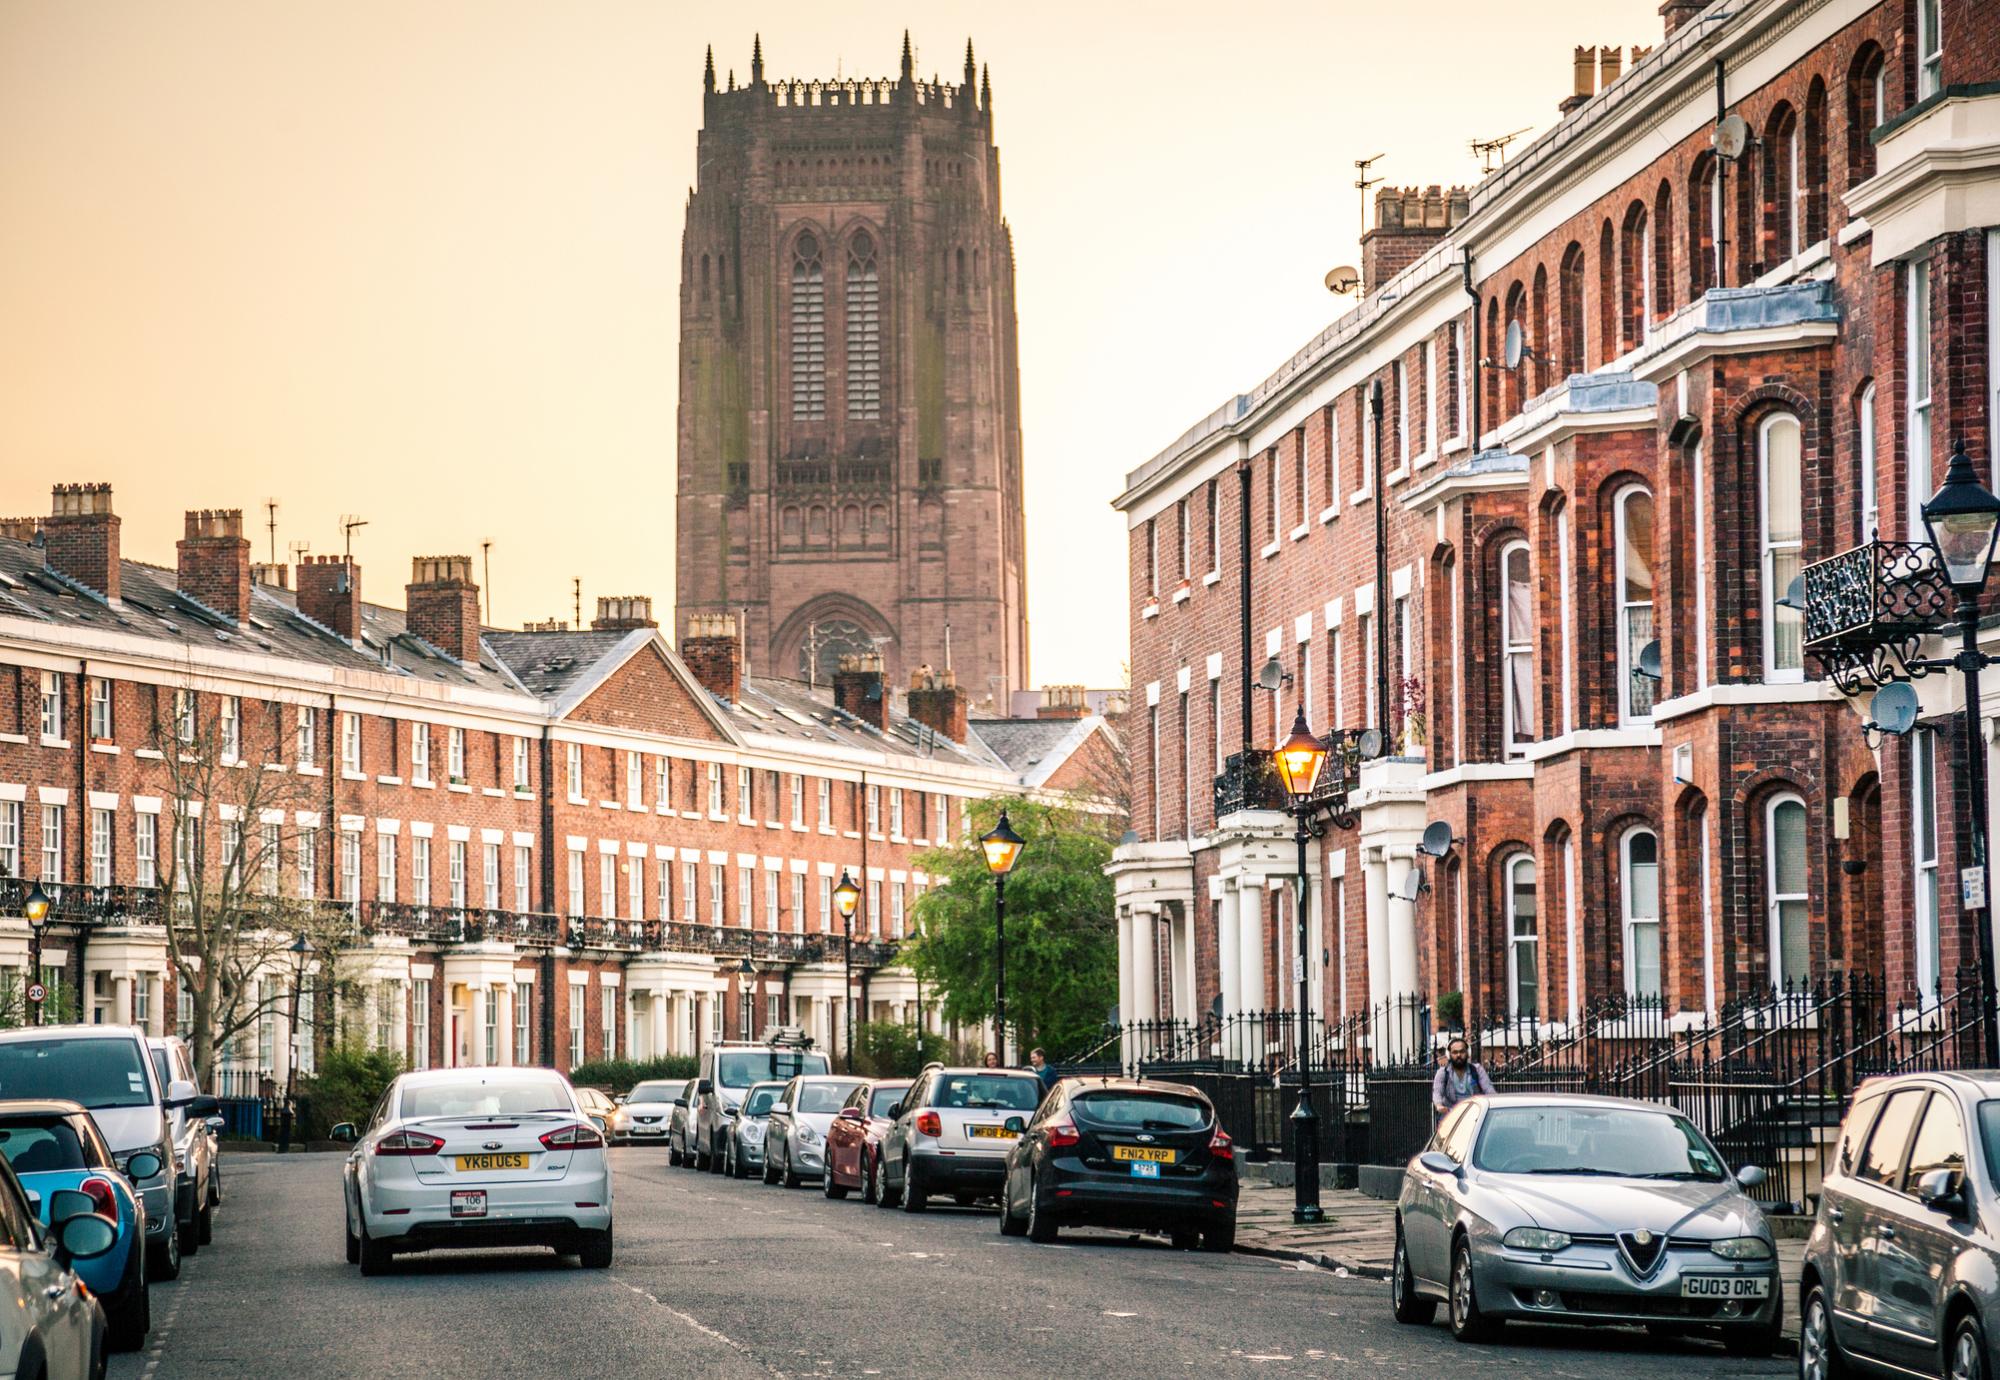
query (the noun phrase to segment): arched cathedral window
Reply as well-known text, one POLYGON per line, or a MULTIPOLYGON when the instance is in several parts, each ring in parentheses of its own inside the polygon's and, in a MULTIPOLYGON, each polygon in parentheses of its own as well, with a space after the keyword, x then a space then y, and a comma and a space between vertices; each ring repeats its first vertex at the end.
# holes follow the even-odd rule
POLYGON ((879 421, 881 410, 881 351, 878 272, 872 237, 864 230, 856 232, 850 244, 846 283, 846 365, 848 417, 853 420, 879 421))
POLYGON ((823 420, 825 416, 825 325, 824 272, 817 238, 809 232, 800 235, 795 245, 791 277, 791 362, 793 415, 796 420, 823 420))

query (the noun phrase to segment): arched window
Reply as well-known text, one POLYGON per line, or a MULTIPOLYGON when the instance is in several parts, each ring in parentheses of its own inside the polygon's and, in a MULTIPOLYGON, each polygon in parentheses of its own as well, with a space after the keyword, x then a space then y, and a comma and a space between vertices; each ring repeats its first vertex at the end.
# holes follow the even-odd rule
POLYGON ((791 279, 791 332, 790 351, 792 407, 794 420, 817 421, 825 418, 825 324, 824 271, 817 237, 806 231, 795 242, 791 279))
POLYGON ((1535 393, 1539 395, 1551 386, 1549 373, 1553 360, 1548 324, 1548 277, 1545 265, 1538 265, 1533 280, 1531 303, 1532 307, 1531 322, 1527 329, 1530 343, 1535 353, 1534 362, 1535 393))
POLYGON ((1936 731, 1921 728, 1909 735, 1912 834, 1915 964, 1918 989, 1923 995, 1936 992, 1939 981, 1939 938, 1940 914, 1936 731))
POLYGON ((1644 342, 1650 332, 1653 254, 1650 219, 1643 203, 1635 201, 1629 206, 1624 222, 1620 263, 1620 295, 1623 347, 1629 350, 1644 342))
POLYGON ((1505 546, 1500 553, 1504 752, 1513 756, 1536 737, 1532 676, 1532 639, 1534 624, 1534 608, 1528 543, 1518 540, 1505 546))
POLYGON ((1799 123, 1790 105, 1781 103, 1770 116, 1760 154, 1763 170, 1763 191, 1768 220, 1763 230, 1768 248, 1767 265, 1793 256, 1803 247, 1803 228, 1799 221, 1803 199, 1800 186, 1804 172, 1799 123))
POLYGON ((1573 241, 1565 249, 1560 263, 1558 287, 1560 327, 1562 338, 1562 366, 1565 376, 1584 372, 1587 368, 1585 289, 1585 255, 1580 245, 1573 241))
POLYGON ((1884 51, 1871 40, 1859 48, 1849 66, 1846 84, 1846 146, 1849 186, 1875 176, 1876 156, 1872 132, 1885 118, 1884 51))
POLYGON ((1652 318, 1664 318, 1673 310, 1673 200, 1671 186, 1663 179, 1656 192, 1651 223, 1651 292, 1648 299, 1652 318))
POLYGON ((1762 510, 1761 587, 1765 677, 1766 683, 1803 681, 1802 610, 1778 605, 1801 570, 1802 528, 1802 451, 1800 422, 1789 413, 1776 413, 1759 426, 1760 500, 1762 510))
POLYGON ((1800 220, 1803 230, 1800 240, 1800 249, 1823 240, 1828 234, 1827 203, 1827 95, 1824 79, 1815 75, 1808 91, 1802 132, 1803 178, 1801 185, 1803 211, 1800 220))
POLYGON ((1811 960, 1808 925, 1806 808, 1799 796, 1787 794, 1772 798, 1766 809, 1766 906, 1772 986, 1780 990, 1805 983, 1810 975, 1811 960))
POLYGON ((1537 909, 1536 864, 1533 855, 1523 852, 1509 859, 1504 866, 1507 926, 1507 972, 1508 1014, 1512 1019, 1532 1021, 1539 1016, 1538 947, 1539 935, 1537 909))
POLYGON ((850 241, 846 281, 846 359, 847 415, 851 420, 879 420, 881 413, 881 351, 878 271, 873 240, 867 230, 859 230, 850 241))
MULTIPOLYGON (((1505 398, 1503 405, 1504 415, 1511 416, 1519 413, 1523 408, 1526 379, 1525 362, 1520 368, 1503 369, 1505 398)), ((1505 326, 1520 325, 1524 334, 1528 329, 1526 314, 1526 291, 1518 280, 1508 290, 1505 301, 1505 326)), ((1501 341, 1504 361, 1504 334, 1501 341)), ((1538 343, 1530 340, 1530 346, 1538 343)))
POLYGON ((1659 860, 1657 836, 1648 828, 1635 828, 1624 835, 1620 843, 1623 969, 1627 996, 1657 1001, 1662 996, 1661 969, 1659 860))
POLYGON ((1599 309, 1597 365, 1609 363, 1620 351, 1619 341, 1620 319, 1618 285, 1620 281, 1615 232, 1611 221, 1607 217, 1602 224, 1599 245, 1598 299, 1599 309))
POLYGON ((1641 653, 1654 639, 1653 498, 1645 488, 1635 485, 1620 491, 1615 500, 1615 516, 1619 713, 1621 722, 1649 721, 1658 679, 1642 674, 1641 653))
POLYGON ((1877 390, 1871 381, 1862 391, 1857 406, 1857 427, 1859 472, 1857 479, 1859 506, 1859 541, 1870 541, 1876 538, 1879 527, 1879 503, 1876 490, 1879 476, 1875 411, 1877 390))
MULTIPOLYGON (((1500 415, 1500 380, 1505 369, 1487 366, 1481 369, 1484 389, 1483 418, 1486 427, 1496 426, 1505 419, 1500 415)), ((1492 361, 1503 357, 1503 332, 1500 320, 1500 302, 1497 296, 1488 299, 1484 354, 1492 361)), ((1372 452, 1365 445, 1362 460, 1364 467, 1369 463, 1372 452)), ((1368 413, 1365 395, 1362 405, 1365 426, 1368 413)), ((1473 437, 1473 449, 1478 449, 1479 437, 1473 437)))
POLYGON ((1716 158, 1711 152, 1703 152, 1695 158, 1690 175, 1688 219, 1688 253, 1690 280, 1690 300, 1697 298, 1721 281, 1717 239, 1720 211, 1716 158))

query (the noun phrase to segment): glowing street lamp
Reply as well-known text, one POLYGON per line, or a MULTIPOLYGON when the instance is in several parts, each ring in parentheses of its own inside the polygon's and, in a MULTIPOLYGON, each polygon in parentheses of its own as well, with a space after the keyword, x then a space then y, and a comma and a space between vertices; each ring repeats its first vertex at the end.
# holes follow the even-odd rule
POLYGON ((989 871, 995 879, 996 911, 996 978, 995 1049, 1003 1065, 1006 1059, 1006 986, 1005 963, 1005 880, 1018 863, 1026 842, 1012 827, 1004 805, 996 826, 979 840, 989 871))

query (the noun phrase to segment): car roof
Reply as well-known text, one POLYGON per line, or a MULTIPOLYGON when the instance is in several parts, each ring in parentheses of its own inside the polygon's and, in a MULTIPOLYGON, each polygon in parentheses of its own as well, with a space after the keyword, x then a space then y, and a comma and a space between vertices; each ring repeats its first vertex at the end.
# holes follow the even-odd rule
POLYGON ((1936 1071, 1917 1071, 1900 1074, 1880 1075, 1866 1079, 1855 1091, 1855 1096, 1870 1095, 1910 1084, 1931 1081, 1947 1083, 1973 1095, 2000 1097, 2000 1071, 1986 1070, 1940 1070, 1936 1071))
POLYGON ((61 1099, 21 1099, 0 1101, 0 1121, 16 1116, 37 1116, 60 1115, 67 1116, 88 1115, 88 1110, 79 1103, 61 1099))
POLYGON ((747 1091, 755 1091, 762 1088, 783 1089, 790 1080, 780 1079, 758 1080, 750 1085, 747 1091))
POLYGON ((0 1041, 30 1041, 47 1037, 105 1039, 119 1038, 143 1041, 147 1038, 141 1029, 135 1026, 70 1023, 64 1024, 17 1027, 9 1030, 0 1030, 0 1041))
POLYGON ((182 1037, 175 1035, 146 1037, 149 1047, 160 1049, 168 1049, 178 1046, 185 1046, 186 1042, 182 1037))
POLYGON ((915 1080, 910 1078, 878 1078, 864 1080, 872 1089, 893 1088, 902 1088, 911 1086, 915 1080))
POLYGON ((987 1068, 980 1066, 933 1066, 924 1072, 936 1072, 946 1076, 979 1075, 1016 1077, 1030 1079, 1034 1079, 1038 1076, 1030 1070, 1006 1068, 987 1068))
POLYGON ((535 1074, 547 1076, 568 1083, 566 1076, 555 1070, 536 1066, 482 1065, 407 1072, 398 1076, 397 1081, 406 1086, 424 1086, 465 1082, 470 1083, 482 1081, 489 1075, 535 1074))
POLYGON ((821 1083, 839 1083, 856 1084, 868 1081, 856 1075, 829 1074, 800 1074, 789 1080, 782 1080, 782 1082, 821 1083))
POLYGON ((1108 1076, 1066 1077, 1061 1080, 1070 1093, 1106 1090, 1137 1093, 1166 1093, 1194 1098, 1206 1102, 1210 1100, 1204 1092, 1192 1086, 1160 1080, 1108 1076))
POLYGON ((1472 1100, 1499 1107, 1542 1106, 1567 1106, 1606 1109, 1621 1109, 1679 1116, 1684 1115, 1678 1108, 1658 1102, 1593 1094, 1529 1091, 1525 1092, 1484 1094, 1472 1100))

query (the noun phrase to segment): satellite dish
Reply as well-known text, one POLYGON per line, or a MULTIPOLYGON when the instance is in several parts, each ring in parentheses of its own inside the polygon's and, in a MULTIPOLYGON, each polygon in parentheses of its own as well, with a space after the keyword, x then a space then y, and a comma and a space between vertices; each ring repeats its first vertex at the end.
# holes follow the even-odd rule
POLYGON ((1900 735, 1909 732, 1915 725, 1919 711, 1918 697, 1913 687, 1906 682, 1892 682, 1877 691, 1870 701, 1870 726, 1882 732, 1900 735))
POLYGON ((1396 890, 1397 898, 1414 903, 1427 885, 1421 872, 1413 868, 1405 873, 1396 890))
POLYGON ((1713 146, 1720 156, 1733 161, 1741 157, 1749 143, 1749 127, 1741 115, 1731 115, 1716 123, 1712 135, 1713 146))
POLYGON ((1288 677, 1282 664, 1276 656, 1271 656, 1259 671, 1258 684, 1264 690, 1275 692, 1279 690, 1288 677))
POLYGON ((1804 612, 1805 604, 1805 586, 1803 574, 1794 577, 1787 587, 1785 594, 1776 601, 1778 607, 1804 612))
POLYGON ((1523 328, 1519 321, 1510 321, 1507 326, 1504 341, 1504 356, 1505 366, 1509 369, 1517 369, 1523 361, 1528 349, 1523 328))
POLYGON ((1443 858, 1452 846, 1454 841, 1450 824, 1443 821, 1436 821, 1428 824, 1417 847, 1417 852, 1433 858, 1443 858))
POLYGON ((1359 275, 1355 267, 1343 265, 1332 269, 1326 274, 1324 282, 1328 291, 1337 295, 1345 295, 1354 291, 1359 285, 1359 275))
POLYGON ((1382 757, 1385 745, 1383 733, 1378 729, 1371 728, 1365 730, 1360 734, 1357 745, 1362 759, 1371 760, 1382 757))
POLYGON ((1661 654, 1659 640, 1650 641, 1641 649, 1638 661, 1637 674, 1645 678, 1656 681, 1661 680, 1661 654))

